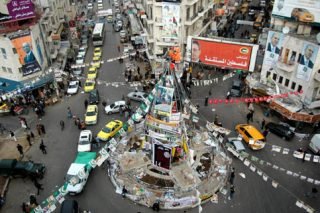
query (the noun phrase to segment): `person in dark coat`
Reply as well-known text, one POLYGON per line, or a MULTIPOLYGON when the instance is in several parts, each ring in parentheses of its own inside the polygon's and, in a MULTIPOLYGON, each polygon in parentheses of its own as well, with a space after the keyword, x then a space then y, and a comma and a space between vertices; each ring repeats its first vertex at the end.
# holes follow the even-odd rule
POLYGON ((31 145, 32 147, 31 138, 30 134, 27 134, 26 138, 29 145, 30 147, 31 145))
POLYGON ((17 144, 17 149, 20 154, 21 157, 25 156, 24 155, 23 151, 23 147, 19 144, 17 144))
POLYGON ((88 100, 86 98, 84 102, 85 109, 87 109, 88 104, 88 100))
POLYGON ((40 124, 40 128, 42 133, 45 134, 46 134, 45 127, 43 124, 40 124))
POLYGON ((43 154, 47 154, 46 145, 45 147, 44 143, 42 139, 39 147, 43 154))

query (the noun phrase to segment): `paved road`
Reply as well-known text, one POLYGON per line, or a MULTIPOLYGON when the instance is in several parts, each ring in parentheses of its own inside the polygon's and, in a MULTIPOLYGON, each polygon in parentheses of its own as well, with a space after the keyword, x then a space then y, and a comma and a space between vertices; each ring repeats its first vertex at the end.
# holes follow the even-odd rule
MULTIPOLYGON (((304 198, 303 193, 311 190, 312 185, 267 167, 260 168, 284 187, 272 188, 270 181, 266 182, 259 176, 248 169, 241 161, 234 159, 233 165, 236 169, 235 188, 235 195, 232 201, 227 200, 224 196, 220 196, 218 204, 207 203, 203 207, 203 212, 254 212, 265 213, 290 212, 294 213, 304 212, 295 206, 296 196, 314 207, 320 208, 319 199, 304 198), (245 179, 239 176, 240 171, 246 175, 245 179)), ((44 163, 47 167, 45 178, 40 182, 44 184, 44 191, 38 196, 38 200, 43 200, 64 182, 64 177, 70 164, 75 158, 79 131, 71 120, 67 120, 66 108, 70 105, 73 113, 83 118, 84 110, 84 101, 87 97, 87 94, 80 93, 71 97, 65 97, 61 103, 46 108, 46 115, 41 122, 45 124, 48 132, 43 139, 48 148, 48 154, 43 156, 37 145, 32 147, 26 157, 38 162, 44 163), (62 133, 59 127, 59 122, 62 118, 66 121, 66 128, 62 133)), ((107 212, 152 212, 152 210, 135 204, 115 193, 115 189, 110 182, 103 168, 96 168, 91 175, 84 192, 79 195, 69 198, 78 200, 81 208, 88 209, 98 213, 107 212)), ((267 161, 271 162, 289 170, 320 180, 319 165, 297 160, 292 157, 272 152, 267 147, 263 150, 255 152, 248 150, 249 153, 267 161)), ((29 194, 37 191, 29 179, 13 179, 10 185, 10 189, 7 195, 7 202, 2 212, 14 213, 20 212, 20 206, 22 202, 28 200, 29 194)), ((236 124, 245 122, 246 106, 242 104, 234 104, 226 105, 222 104, 214 106, 224 126, 233 129, 236 124)), ((124 81, 123 71, 124 65, 117 61, 103 64, 99 72, 99 79, 109 82, 124 81)), ((212 122, 213 116, 212 107, 203 107, 204 99, 210 87, 192 87, 192 102, 199 103, 201 116, 212 122)), ((118 56, 117 46, 119 42, 118 34, 113 32, 112 27, 108 23, 106 40, 103 55, 104 59, 118 56)), ((112 101, 118 100, 132 88, 122 86, 118 87, 106 86, 102 84, 98 86, 102 98, 112 101)), ((275 144, 295 149, 306 144, 306 142, 299 142, 297 138, 290 142, 286 142, 270 133, 268 137, 268 144, 275 144)), ((99 123, 89 128, 96 134, 106 122, 116 118, 125 119, 117 115, 104 115, 102 106, 99 104, 99 123)), ((231 83, 232 79, 212 86, 213 97, 224 98, 231 83)), ((8 122, 13 127, 19 128, 15 118, 4 117, 1 122, 8 122)), ((256 125, 263 118, 257 106, 254 121, 256 125)), ((90 61, 92 54, 92 49, 91 45, 86 61, 90 61)), ((198 209, 193 209, 186 212, 198 212, 198 209)), ((221 77, 222 73, 216 73, 216 76, 221 77)), ((36 123, 31 124, 34 129, 36 123)), ((30 118, 34 114, 30 112, 30 118)))

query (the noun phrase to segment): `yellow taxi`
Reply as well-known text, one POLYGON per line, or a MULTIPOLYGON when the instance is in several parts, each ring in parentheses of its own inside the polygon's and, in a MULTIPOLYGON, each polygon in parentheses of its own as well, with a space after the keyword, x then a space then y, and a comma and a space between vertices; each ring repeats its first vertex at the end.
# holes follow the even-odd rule
POLYGON ((88 125, 92 125, 97 123, 98 115, 98 109, 97 105, 88 105, 87 110, 85 116, 85 124, 88 125))
POLYGON ((97 137, 101 140, 106 141, 110 139, 121 129, 123 125, 122 121, 118 120, 114 120, 106 124, 104 128, 98 133, 97 137))
POLYGON ((102 55, 102 49, 98 47, 96 48, 94 48, 94 52, 93 53, 94 57, 101 57, 102 55))
POLYGON ((84 87, 84 92, 89 92, 93 90, 94 90, 95 86, 95 81, 91 79, 87 79, 85 82, 84 87))
POLYGON ((87 76, 88 79, 95 79, 97 76, 97 68, 93 66, 91 66, 88 71, 87 76))
POLYGON ((97 57, 93 57, 93 59, 92 66, 98 68, 100 68, 101 64, 101 56, 95 56, 97 57))
POLYGON ((265 138, 260 131, 255 128, 254 126, 246 124, 238 124, 237 126, 236 124, 235 130, 240 134, 242 138, 248 145, 252 150, 259 150, 264 148, 265 144, 265 138))

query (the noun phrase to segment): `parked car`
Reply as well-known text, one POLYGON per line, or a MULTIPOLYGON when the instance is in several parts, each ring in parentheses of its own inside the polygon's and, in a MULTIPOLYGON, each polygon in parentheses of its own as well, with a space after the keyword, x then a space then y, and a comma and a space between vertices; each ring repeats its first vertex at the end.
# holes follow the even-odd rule
POLYGON ((102 55, 102 49, 100 47, 96 47, 95 49, 94 47, 93 57, 101 57, 102 55))
POLYGON ((87 79, 95 79, 97 76, 97 68, 92 66, 93 67, 90 67, 87 73, 87 79))
POLYGON ((3 176, 24 177, 30 176, 29 177, 43 178, 45 170, 46 170, 44 165, 40 163, 35 163, 32 161, 19 161, 15 159, 4 159, 0 160, 0 175, 3 176))
POLYGON ((99 132, 97 136, 100 140, 105 141, 109 140, 110 139, 121 129, 123 125, 122 121, 118 120, 114 120, 106 124, 104 128, 99 132))
POLYGON ((120 112, 120 108, 124 111, 125 111, 129 108, 128 107, 125 102, 126 101, 117 101, 113 103, 112 104, 105 107, 105 110, 106 114, 110 114, 120 112))
POLYGON ((82 47, 86 47, 87 49, 88 45, 88 38, 84 37, 85 38, 81 38, 81 45, 82 47))
POLYGON ((83 72, 83 68, 81 67, 76 67, 78 68, 73 68, 72 71, 74 75, 78 76, 82 74, 83 72))
POLYGON ((95 86, 95 81, 91 79, 87 79, 85 82, 84 87, 84 92, 89 92, 93 90, 94 90, 95 86))
POLYGON ((134 92, 130 92, 127 96, 129 99, 141 102, 145 100, 148 96, 149 95, 143 92, 137 91, 134 92))
POLYGON ((97 123, 98 115, 98 106, 96 105, 88 105, 87 110, 85 116, 85 124, 88 125, 92 125, 97 123))
POLYGON ((245 148, 242 142, 242 138, 230 137, 232 138, 228 138, 227 141, 227 145, 229 145, 235 150, 239 153, 242 153, 240 152, 245 151, 245 148))
POLYGON ((243 84, 241 80, 234 80, 232 84, 231 90, 230 91, 230 95, 236 97, 241 97, 242 93, 243 84))
POLYGON ((122 20, 122 16, 120 12, 116 12, 116 15, 115 16, 116 20, 122 20))
POLYGON ((128 41, 128 34, 126 30, 121 30, 120 33, 120 40, 123 44, 124 43, 128 41))
POLYGON ((269 131, 281 137, 286 140, 289 140, 293 138, 294 136, 294 132, 290 130, 291 129, 287 126, 281 124, 277 124, 272 122, 270 122, 264 127, 267 129, 269 129, 269 131))
POLYGON ((87 48, 85 47, 80 47, 78 53, 78 55, 83 55, 85 57, 87 50, 87 48))
POLYGON ((77 65, 81 65, 84 64, 84 57, 81 53, 79 56, 79 53, 76 59, 76 63, 77 65))
POLYGON ((96 89, 92 90, 89 94, 89 104, 98 104, 100 99, 99 98, 99 91, 96 89))
POLYGON ((70 81, 67 91, 67 94, 73 95, 71 94, 77 94, 79 87, 79 81, 70 81))
POLYGON ((86 151, 90 152, 91 150, 92 134, 91 130, 82 130, 80 133, 78 145, 78 152, 86 152, 86 151))
POLYGON ((307 10, 308 9, 300 8, 295 8, 292 10, 291 17, 297 21, 304 22, 314 22, 314 15, 307 10))
POLYGON ((241 136, 243 139, 248 145, 252 150, 259 150, 264 148, 265 146, 265 138, 260 131, 255 128, 254 126, 246 124, 238 124, 235 129, 241 136))
POLYGON ((76 200, 72 200, 66 199, 68 200, 64 200, 61 205, 60 213, 77 213, 79 212, 79 208, 78 203, 76 200))

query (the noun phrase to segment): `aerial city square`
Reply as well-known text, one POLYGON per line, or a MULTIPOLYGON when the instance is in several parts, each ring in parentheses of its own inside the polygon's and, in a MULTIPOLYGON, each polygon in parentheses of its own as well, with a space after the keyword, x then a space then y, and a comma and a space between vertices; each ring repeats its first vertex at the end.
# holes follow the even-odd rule
POLYGON ((70 213, 148 213, 154 212, 205 213, 209 212, 224 213, 315 213, 320 212, 320 53, 320 0, 2 0, 0 7, 0 213, 47 213, 51 212, 70 213))

